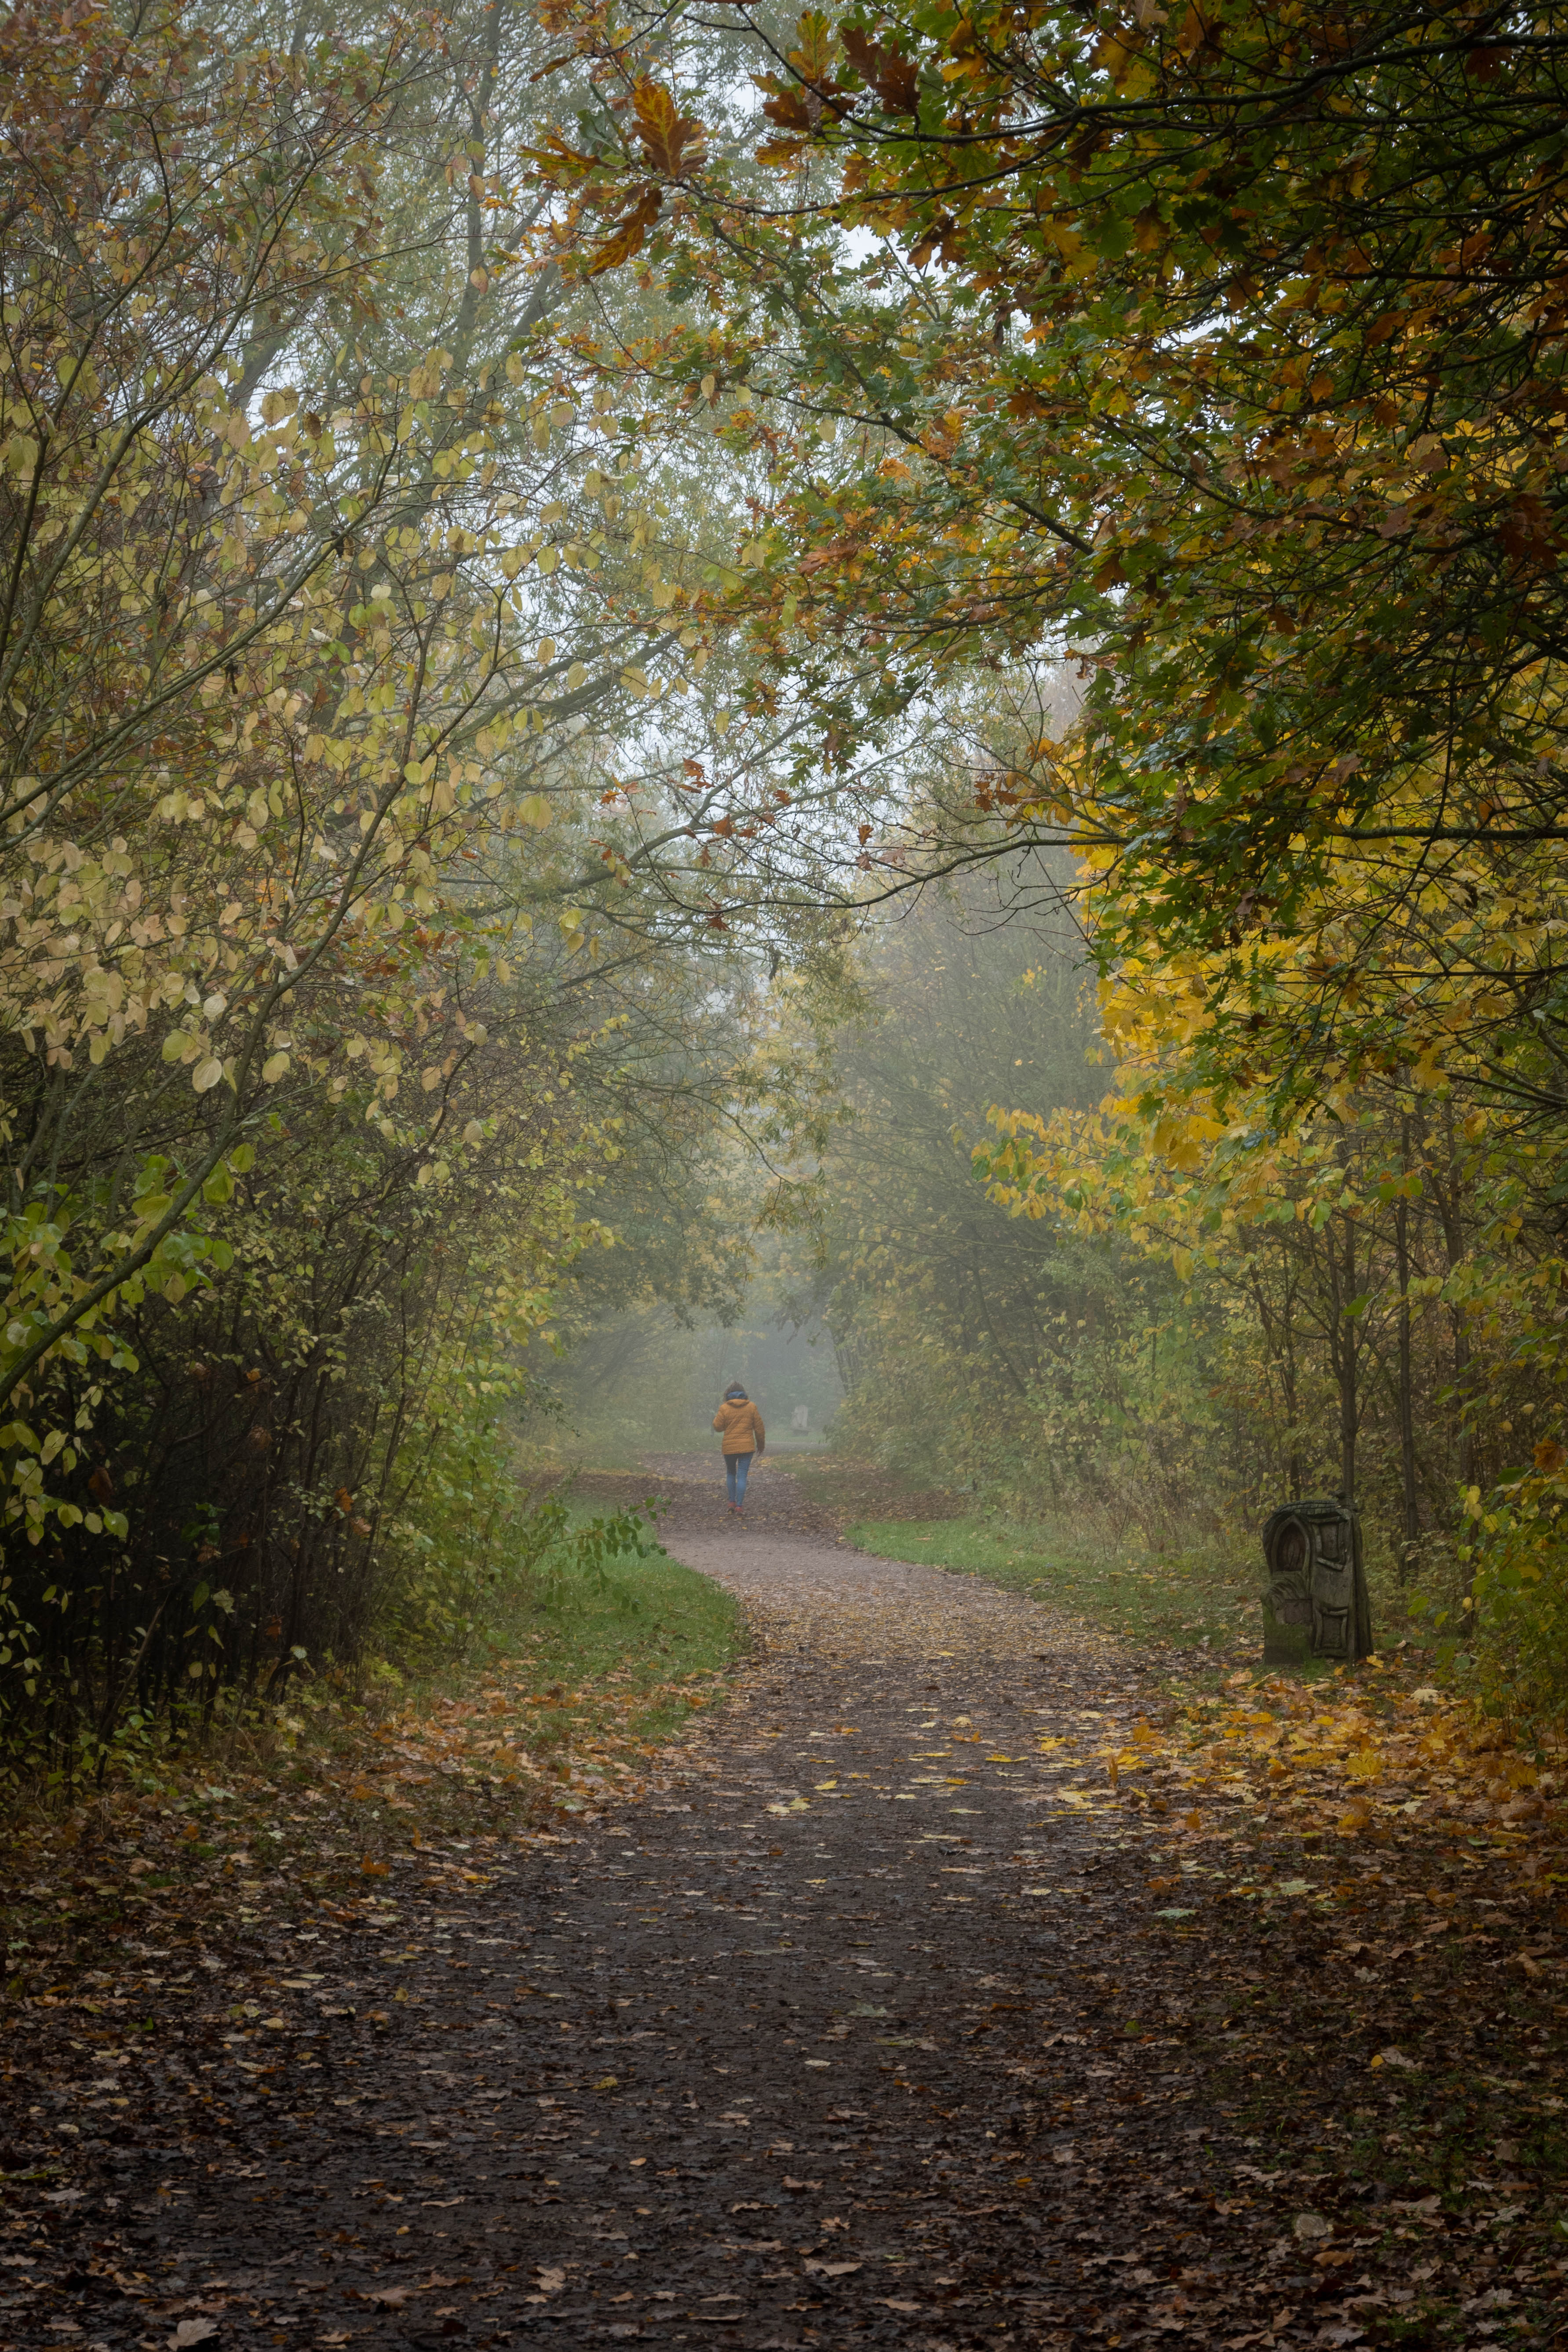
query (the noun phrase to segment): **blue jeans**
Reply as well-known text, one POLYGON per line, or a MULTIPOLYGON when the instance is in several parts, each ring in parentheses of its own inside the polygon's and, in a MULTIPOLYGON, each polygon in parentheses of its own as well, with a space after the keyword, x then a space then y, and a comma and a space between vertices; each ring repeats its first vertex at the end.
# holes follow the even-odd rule
POLYGON ((727 1478, 728 1498, 732 1505, 743 1506, 749 1469, 754 1455, 750 1452, 740 1454, 726 1454, 724 1458, 727 1478))

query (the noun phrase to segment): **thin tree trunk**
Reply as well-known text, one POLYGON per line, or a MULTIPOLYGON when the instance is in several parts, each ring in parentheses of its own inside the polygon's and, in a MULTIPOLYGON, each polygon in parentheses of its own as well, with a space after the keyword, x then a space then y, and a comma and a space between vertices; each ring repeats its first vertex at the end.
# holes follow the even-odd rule
POLYGON ((1282 1395, 1285 1441, 1285 1470, 1289 1500, 1300 1500, 1303 1491, 1304 1480, 1300 1439, 1297 1372, 1291 1310, 1293 1289, 1289 1248, 1282 1244, 1283 1287, 1281 1314, 1277 1328, 1255 1260, 1252 1268, 1253 1293, 1270 1360, 1270 1370, 1279 1373, 1282 1395))
MULTIPOLYGON (((1409 1292, 1409 1260, 1406 1199, 1402 1190, 1396 1201, 1394 1217, 1395 1257, 1398 1295, 1398 1403, 1402 1474, 1403 1538, 1399 1566, 1400 1582, 1405 1582, 1415 1556, 1420 1531, 1417 1494, 1413 1398, 1412 1328, 1409 1292)), ((1401 1114, 1402 1181, 1408 1173, 1409 1144, 1409 1116, 1401 1114)))
POLYGON ((1356 1230, 1354 1219, 1345 1216, 1342 1258, 1330 1227, 1325 1236, 1333 1320, 1331 1330, 1331 1358, 1339 1394, 1341 1452, 1341 1495, 1347 1507, 1354 1503, 1358 1410, 1358 1351, 1355 1318, 1346 1311, 1354 1296, 1356 1230))
MULTIPOLYGON (((1454 1385, 1460 1409, 1458 1439, 1458 1477, 1461 1486, 1468 1489, 1474 1478, 1474 1444, 1468 1412, 1472 1362, 1468 1329, 1462 1308, 1450 1308, 1453 1338, 1454 1385)), ((1441 1176, 1434 1174, 1433 1190, 1443 1231, 1447 1274, 1452 1274, 1463 1253, 1459 1188, 1455 1171, 1455 1144, 1451 1102, 1443 1105, 1447 1165, 1441 1176)))

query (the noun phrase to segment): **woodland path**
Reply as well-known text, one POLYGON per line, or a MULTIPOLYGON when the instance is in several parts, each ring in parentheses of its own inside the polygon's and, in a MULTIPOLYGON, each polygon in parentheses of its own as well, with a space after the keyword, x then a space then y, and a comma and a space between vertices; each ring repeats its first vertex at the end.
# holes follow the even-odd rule
POLYGON ((54 2318, 0 2344, 239 2347, 651 2344, 951 2352, 971 2347, 1350 2341, 1306 2315, 1326 2283, 1278 2199, 1237 2191, 1249 2149, 1235 2111, 1207 2105, 1197 2023, 1213 1951, 1160 1926, 1142 1826, 1110 1805, 1103 1769, 1038 1743, 1063 1735, 1085 1747, 1124 1734, 1148 1697, 1131 1654, 1046 1607, 975 1582, 850 1552, 779 1466, 760 1473, 748 1529, 732 1529, 711 1457, 658 1462, 668 1549, 743 1596, 756 1641, 730 1703, 697 1721, 647 1797, 516 1849, 512 1868, 458 1902, 437 1893, 404 1901, 395 1927, 296 1953, 322 2020, 313 2072, 205 2077, 228 2122, 190 2124, 190 2084, 169 2067, 163 2146, 122 2151, 110 2199, 73 2191, 51 2219, 81 2250, 54 2318), (115 2300, 108 2244, 160 2281, 157 2312, 115 2300))

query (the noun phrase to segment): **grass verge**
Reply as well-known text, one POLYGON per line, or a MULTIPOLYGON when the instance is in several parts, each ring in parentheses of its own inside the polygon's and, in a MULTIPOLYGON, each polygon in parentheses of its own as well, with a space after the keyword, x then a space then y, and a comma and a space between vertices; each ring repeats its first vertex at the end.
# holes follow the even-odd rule
POLYGON ((918 1522, 902 1519, 869 1520, 849 1528, 850 1541, 878 1557, 928 1562, 951 1573, 975 1575, 1004 1588, 1057 1602, 1141 1645, 1154 1643, 1210 1654, 1226 1662, 1258 1641, 1260 1577, 1213 1549, 1175 1550, 1153 1556, 1131 1556, 1064 1543, 1045 1530, 1006 1524, 984 1515, 918 1522))

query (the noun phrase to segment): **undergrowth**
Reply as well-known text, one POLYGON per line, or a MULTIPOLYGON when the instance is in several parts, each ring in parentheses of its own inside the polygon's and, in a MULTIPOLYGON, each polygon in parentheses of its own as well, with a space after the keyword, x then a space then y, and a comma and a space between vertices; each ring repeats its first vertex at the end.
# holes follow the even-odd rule
POLYGON ((566 1504, 555 1541, 529 1576, 500 1587, 460 1654, 430 1653, 412 1664, 367 1667, 353 1690, 293 1678, 281 1700, 208 1723, 201 1740, 170 1738, 115 1753, 100 1784, 26 1791, 9 1820, 0 1905, 12 1991, 89 1963, 114 1937, 164 1932, 174 1912, 212 1931, 361 1898, 409 1863, 466 1870, 510 1838, 638 1793, 680 1723, 723 1694, 722 1675, 744 1646, 737 1607, 718 1586, 668 1557, 633 1514, 606 1520, 566 1504))

